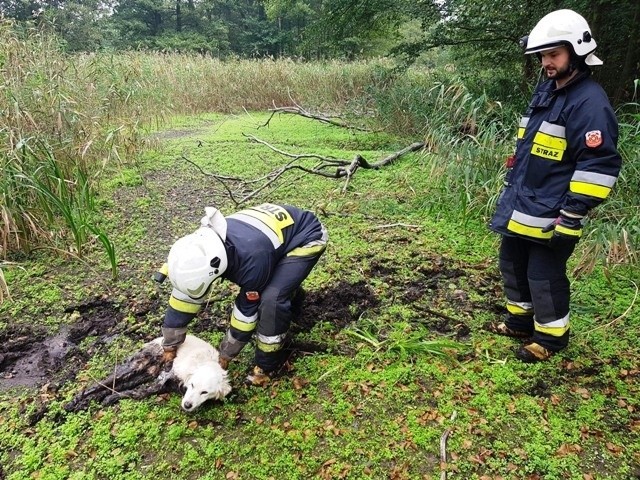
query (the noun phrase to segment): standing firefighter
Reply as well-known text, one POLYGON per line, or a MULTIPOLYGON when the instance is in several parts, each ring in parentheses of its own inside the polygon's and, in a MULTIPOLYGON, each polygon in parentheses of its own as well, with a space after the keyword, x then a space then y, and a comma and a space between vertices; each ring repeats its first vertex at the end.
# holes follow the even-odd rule
POLYGON ((495 333, 512 337, 530 339, 517 349, 516 356, 524 362, 543 361, 567 346, 569 338, 569 311, 570 287, 566 272, 567 262, 582 234, 584 221, 588 213, 608 196, 617 178, 622 163, 617 149, 618 123, 604 90, 591 78, 589 66, 601 65, 602 61, 594 55, 596 43, 584 18, 571 10, 559 10, 546 15, 523 41, 526 54, 538 54, 548 80, 539 84, 519 125, 515 155, 508 159, 505 185, 490 224, 492 230, 502 235, 499 260, 507 301, 508 314, 503 322, 490 324, 488 328, 495 333))
POLYGON ((300 285, 307 277, 325 250, 328 236, 324 227, 313 213, 289 206, 267 203, 240 211, 225 218, 217 208, 207 207, 199 229, 175 242, 169 253, 165 273, 174 286, 162 328, 165 359, 173 359, 177 348, 185 339, 188 323, 194 318, 211 289, 213 282, 218 278, 230 280, 240 287, 230 319, 230 325, 220 346, 220 363, 226 368, 230 360, 237 356, 255 333, 255 366, 247 378, 248 384, 261 385, 268 382, 271 373, 278 369, 284 360, 282 349, 293 315, 292 305, 301 302, 302 292, 300 285))

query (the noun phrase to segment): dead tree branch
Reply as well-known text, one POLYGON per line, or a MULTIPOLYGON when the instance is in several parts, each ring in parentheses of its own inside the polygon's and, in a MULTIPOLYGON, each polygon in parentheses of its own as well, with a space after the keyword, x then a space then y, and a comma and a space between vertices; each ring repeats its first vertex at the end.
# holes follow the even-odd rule
POLYGON ((349 124, 343 121, 337 116, 332 116, 320 113, 313 113, 299 106, 290 106, 286 107, 275 107, 268 110, 272 113, 265 123, 257 127, 260 128, 268 126, 272 118, 278 113, 285 114, 292 114, 299 115, 306 118, 317 120, 324 123, 342 128, 346 128, 352 130, 364 132, 374 132, 375 130, 368 128, 349 124))
POLYGON ((264 124, 258 127, 258 129, 262 127, 269 126, 270 122, 274 116, 278 113, 299 115, 303 117, 319 121, 331 125, 352 130, 366 132, 374 132, 374 130, 364 127, 347 124, 346 122, 342 121, 340 116, 318 113, 313 113, 299 105, 293 98, 289 92, 289 98, 293 106, 289 106, 277 107, 274 101, 274 107, 270 109, 271 115, 264 124))
POLYGON ((359 168, 370 169, 378 169, 391 163, 406 154, 417 151, 423 148, 425 144, 421 142, 416 142, 376 162, 369 162, 358 153, 352 161, 310 153, 295 154, 282 150, 259 138, 248 134, 242 134, 249 140, 262 145, 290 160, 282 166, 256 179, 248 180, 205 172, 200 166, 193 162, 184 155, 181 156, 183 160, 193 165, 204 175, 212 177, 222 184, 228 195, 236 206, 243 204, 257 195, 262 191, 271 186, 289 170, 299 170, 305 173, 322 176, 328 178, 346 178, 342 191, 346 191, 349 181, 359 168), (316 164, 311 167, 298 163, 305 160, 317 160, 316 164), (246 185, 259 183, 264 182, 257 187, 247 193, 246 185), (234 193, 228 184, 235 183, 239 184, 238 192, 234 193))

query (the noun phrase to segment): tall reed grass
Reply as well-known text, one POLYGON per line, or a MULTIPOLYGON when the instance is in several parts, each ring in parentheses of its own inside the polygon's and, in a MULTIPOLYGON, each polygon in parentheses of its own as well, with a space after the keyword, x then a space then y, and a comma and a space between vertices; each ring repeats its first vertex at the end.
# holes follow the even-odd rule
MULTIPOLYGON (((501 186, 501 171, 505 156, 513 150, 516 121, 520 114, 520 106, 505 106, 484 96, 473 96, 450 65, 431 71, 415 68, 400 72, 384 61, 303 63, 292 60, 218 60, 206 56, 135 52, 64 55, 56 39, 35 29, 22 36, 7 22, 0 24, 0 68, 5 82, 0 86, 0 164, 0 247, 2 256, 48 243, 81 254, 89 241, 103 247, 116 274, 116 248, 102 227, 94 199, 102 178, 120 164, 134 162, 138 151, 145 146, 145 126, 162 124, 173 115, 265 109, 298 103, 310 109, 354 114, 389 132, 413 139, 423 137, 431 154, 424 157, 431 177, 430 192, 425 192, 422 208, 431 214, 445 216, 464 223, 471 219, 486 219, 491 213, 501 186)), ((617 187, 607 206, 596 213, 590 234, 586 237, 590 257, 624 261, 637 259, 639 228, 639 118, 637 114, 622 119, 620 147, 626 164, 617 187)))
POLYGON ((75 56, 65 55, 55 37, 36 29, 21 33, 8 21, 0 24, 0 67, 4 80, 0 102, 0 162, 3 170, 0 176, 0 250, 3 258, 17 250, 28 251, 35 246, 51 245, 81 254, 88 241, 102 244, 115 271, 115 248, 101 227, 94 199, 104 175, 120 164, 134 161, 138 151, 145 146, 143 126, 162 123, 172 115, 217 111, 234 112, 290 105, 294 101, 313 108, 340 111, 352 100, 360 98, 373 77, 371 65, 365 62, 349 64, 344 62, 300 63, 290 60, 233 60, 224 62, 205 56, 134 52, 116 54, 100 53, 75 56))
MULTIPOLYGON (((2 168, 0 176, 0 249, 4 258, 14 250, 28 251, 35 246, 47 245, 79 254, 90 239, 89 232, 103 235, 94 202, 97 180, 101 172, 110 161, 130 154, 137 149, 137 115, 112 115, 113 91, 99 89, 90 72, 80 69, 63 54, 55 38, 35 30, 19 34, 8 21, 0 24, 0 68, 4 81, 0 88, 0 164, 2 168)), ((115 273, 115 256, 109 253, 110 262, 115 273)))

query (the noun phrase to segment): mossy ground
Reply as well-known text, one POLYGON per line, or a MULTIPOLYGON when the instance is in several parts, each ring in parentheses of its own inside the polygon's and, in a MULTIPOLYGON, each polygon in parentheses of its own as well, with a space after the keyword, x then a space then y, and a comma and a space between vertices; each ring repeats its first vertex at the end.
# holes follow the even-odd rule
MULTIPOLYGON (((330 231, 330 246, 305 284, 308 308, 294 331, 297 342, 323 347, 295 353, 290 370, 263 390, 241 385, 253 357, 248 347, 230 369, 235 391, 223 403, 213 403, 189 415, 181 411, 179 395, 162 396, 71 414, 62 411, 62 405, 87 384, 102 377, 143 342, 158 335, 169 287, 153 284, 151 274, 163 263, 172 241, 194 229, 206 205, 215 205, 229 213, 237 208, 221 183, 206 173, 254 180, 283 165, 286 159, 241 135, 249 133, 291 153, 315 153, 349 160, 358 153, 373 161, 405 146, 399 139, 375 133, 357 133, 293 116, 275 116, 265 128, 266 114, 179 118, 172 129, 152 134, 155 148, 140 159, 130 159, 113 173, 100 199, 102 224, 117 248, 119 280, 111 281, 108 261, 97 247, 82 259, 40 251, 3 267, 13 299, 0 305, 0 335, 5 346, 21 335, 40 341, 66 328, 87 324, 69 355, 66 378, 54 386, 0 392, 0 479, 144 479, 148 478, 213 479, 384 479, 439 478, 444 467, 450 479, 640 479, 640 410, 637 272, 631 268, 599 269, 574 281, 571 347, 542 365, 524 365, 513 358, 514 341, 486 333, 481 325, 502 315, 502 295, 497 263, 497 240, 479 220, 456 221, 457 214, 443 205, 437 219, 426 212, 424 199, 439 180, 428 175, 437 156, 413 153, 379 170, 359 170, 348 182, 291 172, 253 200, 288 203, 315 211, 330 231), (460 348, 444 356, 426 353, 427 342, 445 339, 457 341, 460 348), (448 464, 440 464, 440 438, 449 427, 448 464)), ((221 338, 235 288, 224 283, 191 327, 192 332, 216 344, 221 338)), ((256 184, 228 181, 235 194, 254 190, 256 184)))

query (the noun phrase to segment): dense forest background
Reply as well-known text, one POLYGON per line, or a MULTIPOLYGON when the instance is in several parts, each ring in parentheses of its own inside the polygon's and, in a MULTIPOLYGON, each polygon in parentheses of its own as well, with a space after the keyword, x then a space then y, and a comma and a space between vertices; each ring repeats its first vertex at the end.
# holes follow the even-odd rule
POLYGON ((0 0, 0 14, 24 25, 51 28, 57 32, 68 52, 114 51, 140 49, 168 52, 195 52, 220 58, 295 58, 302 61, 331 59, 354 60, 383 56, 394 56, 400 69, 415 63, 434 62, 434 50, 454 64, 471 90, 504 101, 521 95, 537 74, 534 58, 522 56, 517 40, 527 33, 544 14, 559 8, 572 8, 587 18, 598 43, 598 54, 605 62, 604 68, 597 69, 596 75, 616 104, 631 100, 634 94, 634 81, 639 75, 640 53, 640 3, 636 0, 498 0, 491 2, 478 0, 92 0, 0 0))

